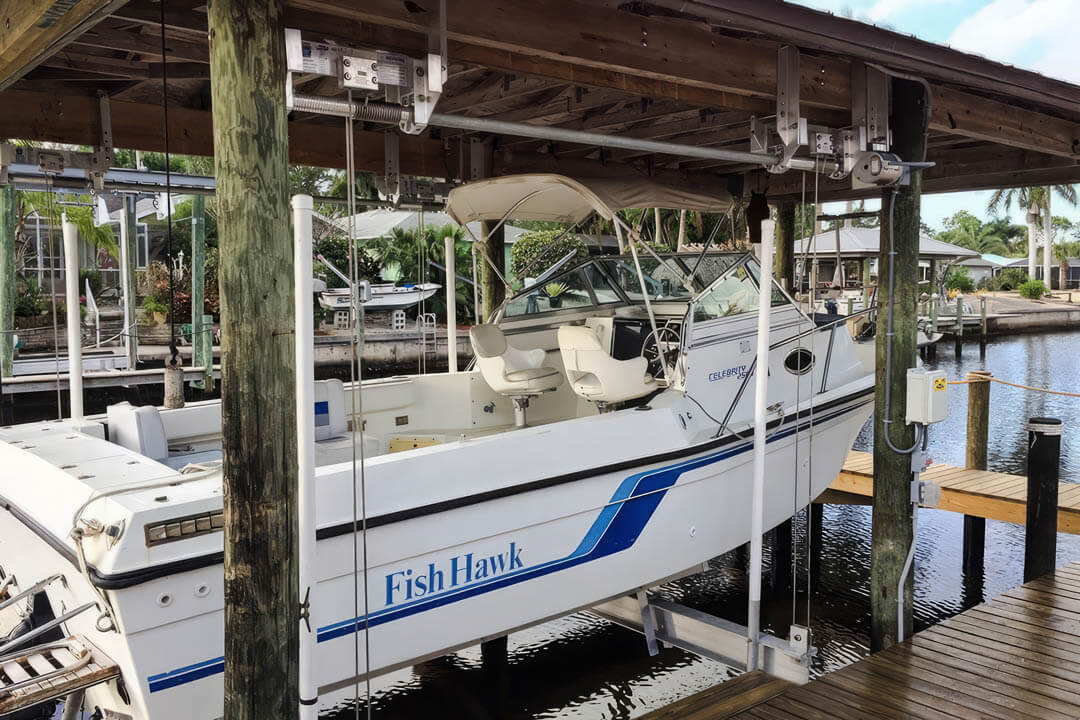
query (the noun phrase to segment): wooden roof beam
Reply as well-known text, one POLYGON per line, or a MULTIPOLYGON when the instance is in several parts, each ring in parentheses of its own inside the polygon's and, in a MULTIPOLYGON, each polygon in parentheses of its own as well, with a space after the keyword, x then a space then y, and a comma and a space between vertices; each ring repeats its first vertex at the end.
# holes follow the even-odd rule
MULTIPOLYGON (((776 42, 741 40, 712 32, 704 23, 678 18, 643 16, 599 5, 589 0, 537 0, 500 6, 500 13, 492 13, 484 0, 457 0, 448 16, 449 52, 453 59, 508 71, 562 80, 574 84, 616 88, 637 96, 675 99, 700 107, 725 107, 763 114, 775 113, 776 42), (477 16, 486 18, 484 23, 471 22, 477 16)), ((931 82, 935 106, 930 128, 1066 157, 1080 157, 1080 124, 957 90, 931 82)), ((380 25, 416 35, 411 41, 419 47, 429 14, 423 7, 432 0, 401 3, 394 0, 369 0, 361 5, 347 0, 288 0, 298 22, 306 9, 332 12, 359 23, 380 25)), ((850 102, 849 62, 841 59, 803 55, 801 91, 804 113, 815 122, 815 109, 840 111, 833 126, 845 125, 850 102)))
MULTIPOLYGON (((78 96, 57 96, 52 94, 18 90, 0 91, 0 105, 8 109, 0 115, 0 137, 94 145, 100 141, 97 98, 78 96)), ((157 104, 114 101, 110 105, 114 144, 119 148, 161 152, 164 148, 162 107, 157 104)), ((290 122, 290 161, 295 164, 340 168, 345 166, 344 133, 340 128, 310 123, 290 122)), ((213 155, 212 112, 170 106, 169 111, 170 133, 170 149, 173 153, 207 156, 213 155)), ((406 174, 431 177, 442 177, 456 173, 456 153, 445 154, 439 141, 413 136, 401 136, 401 171, 406 174)), ((383 133, 357 130, 355 147, 357 169, 383 172, 383 133)))
MULTIPOLYGON (((161 41, 159 36, 137 32, 109 29, 98 26, 79 36, 75 42, 80 45, 97 48, 121 51, 150 56, 156 60, 161 58, 161 41)), ((182 61, 208 63, 209 59, 207 45, 166 37, 166 55, 169 61, 182 61)))
POLYGON ((74 3, 60 3, 55 0, 0 0, 0 27, 4 27, 0 39, 0 89, 8 87, 52 55, 73 39, 107 17, 110 12, 123 5, 127 0, 84 0, 74 3))

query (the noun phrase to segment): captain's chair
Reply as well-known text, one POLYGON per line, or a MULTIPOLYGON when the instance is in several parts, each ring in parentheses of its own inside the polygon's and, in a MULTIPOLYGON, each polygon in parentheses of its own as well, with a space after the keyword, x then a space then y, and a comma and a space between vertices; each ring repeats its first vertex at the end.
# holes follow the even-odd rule
POLYGON ((565 325, 558 328, 558 342, 568 378, 575 393, 586 399, 597 403, 601 410, 608 404, 621 402, 644 396, 657 388, 655 380, 647 371, 647 359, 640 357, 624 360, 616 360, 603 348, 594 330, 586 326, 565 325))
POLYGON ((500 328, 491 324, 481 324, 470 328, 470 339, 480 372, 493 391, 512 398, 515 412, 515 426, 524 427, 526 423, 526 411, 530 398, 555 389, 562 383, 562 374, 555 368, 543 366, 546 352, 542 349, 523 350, 516 348, 508 342, 500 328))

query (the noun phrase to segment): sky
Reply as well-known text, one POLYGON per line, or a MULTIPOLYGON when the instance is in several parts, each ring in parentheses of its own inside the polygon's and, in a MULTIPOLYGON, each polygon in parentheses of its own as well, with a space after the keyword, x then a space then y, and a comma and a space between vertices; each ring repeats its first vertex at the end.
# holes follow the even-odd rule
MULTIPOLYGON (((943 44, 1060 79, 1080 84, 1080 39, 1076 36, 1080 23, 1080 0, 791 0, 799 4, 868 22, 932 42, 943 44)), ((945 218, 963 208, 983 219, 990 217, 986 210, 991 191, 924 195, 922 201, 922 219, 933 228, 940 229, 945 218)), ((1068 216, 1074 223, 1080 220, 1080 209, 1070 207, 1055 196, 1054 214, 1068 216)), ((1015 223, 1024 224, 1024 212, 1014 207, 1010 215, 1015 223)), ((825 209, 831 213, 843 208, 827 205, 825 209)))

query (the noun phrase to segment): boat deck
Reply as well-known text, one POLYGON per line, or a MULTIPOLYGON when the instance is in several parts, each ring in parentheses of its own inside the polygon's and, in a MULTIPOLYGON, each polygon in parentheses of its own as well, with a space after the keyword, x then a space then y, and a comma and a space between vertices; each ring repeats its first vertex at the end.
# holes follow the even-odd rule
MULTIPOLYGON (((1027 477, 1002 473, 962 468, 941 464, 933 464, 922 475, 923 480, 936 482, 942 487, 941 501, 937 508, 973 516, 1024 524, 1026 520, 1027 477)), ((871 453, 852 451, 848 456, 841 472, 830 487, 830 494, 821 499, 826 502, 845 501, 863 502, 873 497, 873 458, 871 453)), ((1080 483, 1061 482, 1059 489, 1059 532, 1080 534, 1080 483)))
POLYGON ((749 718, 760 720, 794 720, 886 718, 926 718, 944 720, 963 718, 1075 719, 1080 716, 1080 670, 1075 663, 1080 656, 1080 564, 1075 563, 997 597, 915 635, 907 641, 821 677, 804 686, 794 686, 759 675, 743 676, 646 715, 641 720, 749 718))

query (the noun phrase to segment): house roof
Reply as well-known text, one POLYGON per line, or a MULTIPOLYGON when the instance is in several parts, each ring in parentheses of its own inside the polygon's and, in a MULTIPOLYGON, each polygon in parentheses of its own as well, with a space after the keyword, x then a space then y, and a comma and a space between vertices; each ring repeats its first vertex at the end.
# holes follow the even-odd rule
MULTIPOLYGON (((1027 268, 1027 257, 1012 260, 1008 263, 1007 267, 1018 267, 1027 268)), ((1080 257, 1067 258, 1070 269, 1080 267, 1080 257)), ((1061 261, 1055 258, 1050 267, 1060 267, 1061 261)), ((1036 264, 1037 268, 1042 266, 1041 262, 1037 262, 1036 264)))
MULTIPOLYGON (((839 253, 842 257, 857 258, 878 256, 880 249, 880 228, 842 227, 839 229, 840 247, 839 253)), ((920 257, 957 258, 971 258, 978 257, 978 253, 969 249, 934 239, 926 235, 920 235, 920 257)), ((837 230, 831 230, 797 241, 795 245, 795 252, 800 255, 805 252, 815 252, 819 255, 835 255, 837 251, 837 230)))
POLYGON ((1009 266, 1013 262, 1014 258, 1008 258, 995 254, 985 253, 978 257, 969 258, 958 263, 970 267, 986 267, 997 268, 1009 266))

